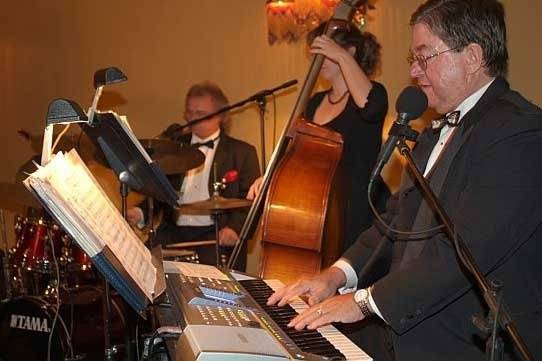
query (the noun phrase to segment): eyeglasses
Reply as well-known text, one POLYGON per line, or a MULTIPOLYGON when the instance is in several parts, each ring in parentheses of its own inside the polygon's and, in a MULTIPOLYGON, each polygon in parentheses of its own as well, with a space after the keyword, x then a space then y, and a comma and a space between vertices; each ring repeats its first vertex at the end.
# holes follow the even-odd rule
POLYGON ((407 61, 411 67, 415 62, 417 62, 421 69, 425 71, 427 68, 427 64, 428 60, 429 60, 447 52, 456 50, 460 47, 455 47, 449 49, 438 52, 433 53, 433 54, 426 56, 421 55, 417 55, 411 52, 407 58, 407 61))
POLYGON ((189 110, 184 112, 184 119, 189 121, 192 120, 201 118, 206 116, 212 113, 212 112, 205 111, 201 110, 189 111, 189 110))

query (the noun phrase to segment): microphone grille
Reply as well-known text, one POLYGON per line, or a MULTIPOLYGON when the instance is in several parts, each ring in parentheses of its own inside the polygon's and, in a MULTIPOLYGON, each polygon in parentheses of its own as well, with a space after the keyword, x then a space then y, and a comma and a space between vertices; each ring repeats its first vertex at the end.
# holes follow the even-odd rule
POLYGON ((398 98, 396 104, 396 110, 399 115, 403 113, 408 114, 408 119, 414 119, 420 117, 427 108, 428 106, 428 100, 424 92, 417 86, 412 85, 403 89, 398 98))

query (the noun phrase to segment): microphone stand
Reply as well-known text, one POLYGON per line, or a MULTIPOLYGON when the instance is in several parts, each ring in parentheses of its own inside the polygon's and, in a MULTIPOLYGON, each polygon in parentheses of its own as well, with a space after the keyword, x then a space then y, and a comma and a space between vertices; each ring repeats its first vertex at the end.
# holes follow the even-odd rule
MULTIPOLYGON (((271 89, 263 90, 243 100, 228 106, 222 108, 213 113, 193 120, 182 125, 178 125, 170 130, 171 133, 177 133, 182 134, 185 129, 206 120, 236 108, 242 107, 249 102, 256 102, 259 109, 260 121, 261 150, 262 158, 262 172, 266 169, 265 134, 265 129, 264 125, 266 101, 266 97, 278 91, 292 86, 298 83, 297 79, 293 79, 271 89)), ((171 134, 174 138, 173 134, 171 134)))
MULTIPOLYGON (((444 225, 449 238, 452 241, 457 254, 467 269, 474 277, 478 286, 482 291, 484 299, 489 309, 489 324, 497 321, 500 326, 507 331, 524 360, 535 360, 521 337, 518 330, 513 321, 506 306, 500 296, 502 286, 495 284, 491 285, 477 265, 472 255, 466 245, 461 238, 456 232, 452 221, 429 186, 422 174, 414 162, 410 150, 405 141, 403 136, 398 142, 396 146, 400 153, 406 160, 409 167, 415 176, 422 189, 422 193, 426 196, 430 207, 437 212, 444 225)), ((492 337, 488 339, 486 346, 486 352, 488 352, 493 356, 495 351, 491 346, 492 343, 497 345, 497 353, 501 354, 496 360, 502 360, 502 339, 495 342, 496 333, 494 332, 492 337)), ((475 319, 474 322, 478 327, 479 320, 475 319)))
MULTIPOLYGON (((117 346, 111 344, 111 295, 109 283, 104 276, 103 281, 104 293, 102 302, 102 306, 104 315, 103 324, 104 322, 104 359, 107 361, 115 360, 118 350, 117 346)), ((121 172, 118 177, 120 185, 121 207, 121 213, 124 219, 127 220, 127 199, 129 191, 128 181, 130 175, 126 172, 121 172)), ((130 347, 127 343, 126 348, 130 347)))
POLYGON ((257 93, 243 100, 226 107, 221 108, 215 112, 205 116, 196 119, 178 127, 177 131, 181 131, 187 128, 206 120, 235 108, 241 107, 249 102, 256 101, 261 97, 264 97, 270 95, 279 90, 295 85, 298 81, 294 79, 268 90, 264 90, 257 93))
POLYGON ((266 157, 265 134, 265 126, 264 119, 265 121, 266 103, 266 95, 259 95, 256 99, 256 103, 258 107, 259 111, 260 127, 261 154, 261 158, 262 172, 266 169, 266 157))

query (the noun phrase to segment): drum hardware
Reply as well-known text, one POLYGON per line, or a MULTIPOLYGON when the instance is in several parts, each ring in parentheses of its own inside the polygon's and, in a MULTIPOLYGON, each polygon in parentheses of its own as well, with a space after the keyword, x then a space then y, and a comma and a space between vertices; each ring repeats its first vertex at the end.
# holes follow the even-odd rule
POLYGON ((232 198, 225 198, 219 195, 220 190, 224 189, 226 185, 225 181, 220 182, 216 180, 216 169, 214 170, 215 180, 213 183, 213 196, 207 200, 181 205, 179 209, 182 214, 190 214, 201 215, 210 214, 213 221, 215 232, 215 247, 216 267, 226 267, 227 263, 227 256, 222 250, 219 242, 220 226, 220 217, 228 210, 247 207, 251 205, 251 200, 232 198))
POLYGON ((1 258, 3 280, 5 293, 2 298, 4 300, 9 300, 12 296, 11 279, 8 254, 9 256, 9 250, 7 238, 7 232, 4 213, 3 209, 0 209, 0 225, 2 237, 2 246, 3 252, 1 252, 2 260, 1 258))
MULTIPOLYGON (((225 253, 223 252, 219 243, 220 223, 220 217, 228 210, 249 207, 252 202, 246 199, 226 198, 220 196, 220 191, 226 187, 227 183, 225 179, 221 181, 216 181, 216 162, 215 164, 213 188, 213 195, 207 200, 181 205, 178 208, 181 214, 200 215, 206 215, 210 214, 213 221, 215 232, 215 247, 216 267, 226 267, 228 259, 225 253)), ((184 243, 177 243, 176 245, 185 244, 184 243)))
MULTIPOLYGON (((197 252, 193 250, 180 248, 171 248, 169 247, 162 249, 162 253, 164 260, 168 260, 178 262, 199 263, 199 256, 197 252)), ((211 241, 213 245, 217 242, 211 241)), ((198 243, 196 242, 189 242, 192 243, 198 243)))

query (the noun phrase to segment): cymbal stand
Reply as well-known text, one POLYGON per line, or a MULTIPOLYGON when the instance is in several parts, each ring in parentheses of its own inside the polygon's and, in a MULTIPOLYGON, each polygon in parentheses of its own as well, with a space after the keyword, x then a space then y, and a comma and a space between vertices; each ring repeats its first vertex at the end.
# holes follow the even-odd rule
MULTIPOLYGON (((214 209, 216 210, 212 210, 211 215, 214 223, 215 231, 215 236, 216 242, 215 247, 216 267, 225 267, 226 263, 224 259, 222 259, 220 249, 219 234, 220 236, 219 222, 221 214, 223 213, 222 210, 214 209)), ((216 198, 220 196, 220 191, 225 189, 226 185, 224 181, 217 179, 217 164, 215 161, 213 164, 213 182, 212 184, 213 188, 213 192, 212 197, 216 198)))
POLYGON ((225 268, 226 266, 226 261, 224 257, 222 256, 224 256, 220 250, 221 246, 220 247, 219 237, 220 231, 219 227, 219 223, 220 217, 223 212, 222 210, 213 210, 212 213, 212 218, 214 223, 215 229, 215 233, 216 243, 215 247, 216 265, 219 268, 225 268))
POLYGON ((7 300, 11 299, 12 295, 11 284, 11 280, 9 262, 8 256, 9 252, 5 219, 5 217, 3 209, 0 209, 0 226, 1 228, 4 253, 2 257, 2 263, 6 293, 5 299, 7 300))

